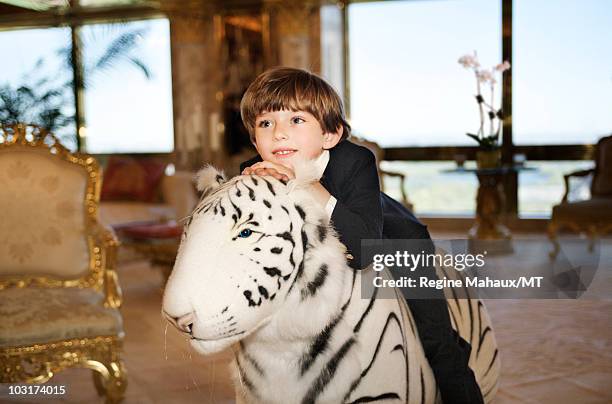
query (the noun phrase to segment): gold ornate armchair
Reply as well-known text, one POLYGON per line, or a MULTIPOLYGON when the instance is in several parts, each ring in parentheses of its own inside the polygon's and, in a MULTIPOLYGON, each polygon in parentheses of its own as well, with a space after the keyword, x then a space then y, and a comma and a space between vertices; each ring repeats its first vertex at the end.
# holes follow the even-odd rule
POLYGON ((107 404, 120 401, 127 385, 125 368, 120 358, 124 331, 120 312, 121 294, 115 269, 116 237, 97 221, 101 179, 99 165, 93 157, 77 153, 73 154, 59 144, 53 135, 36 126, 20 125, 0 126, 0 366, 0 383, 44 383, 56 373, 69 367, 84 367, 93 370, 94 385, 100 395, 105 395, 107 404))
POLYGON ((384 159, 384 150, 375 142, 359 137, 353 135, 349 138, 351 142, 367 148, 375 155, 381 189, 384 193, 385 189, 384 176, 399 178, 400 182, 401 199, 400 202, 407 208, 412 211, 413 209, 413 205, 409 200, 405 188, 405 182, 406 178, 405 174, 397 172, 383 170, 380 166, 381 161, 384 159))
POLYGON ((595 168, 579 171, 564 175, 565 193, 560 204, 553 206, 552 217, 548 227, 548 235, 553 245, 553 249, 550 254, 551 258, 555 258, 559 251, 558 231, 565 227, 579 233, 586 233, 589 238, 589 251, 593 251, 594 243, 598 236, 603 235, 612 231, 612 136, 608 136, 599 140, 595 150, 595 168), (568 201, 571 190, 570 178, 575 177, 584 177, 592 174, 590 189, 591 199, 576 201, 568 201))

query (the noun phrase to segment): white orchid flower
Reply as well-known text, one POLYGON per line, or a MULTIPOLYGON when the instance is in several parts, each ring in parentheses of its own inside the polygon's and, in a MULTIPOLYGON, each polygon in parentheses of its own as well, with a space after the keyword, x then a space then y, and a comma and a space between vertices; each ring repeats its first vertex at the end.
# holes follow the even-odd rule
POLYGON ((509 62, 508 61, 504 61, 504 62, 499 64, 495 66, 494 70, 498 71, 499 72, 503 72, 509 69, 510 69, 511 66, 509 62))
POLYGON ((478 81, 482 83, 491 82, 489 81, 493 80, 493 75, 491 71, 485 69, 481 69, 483 70, 479 70, 476 74, 477 74, 478 81))
POLYGON ((480 65, 475 55, 466 54, 466 55, 461 56, 458 61, 458 63, 462 65, 465 68, 476 68, 480 66, 480 65))

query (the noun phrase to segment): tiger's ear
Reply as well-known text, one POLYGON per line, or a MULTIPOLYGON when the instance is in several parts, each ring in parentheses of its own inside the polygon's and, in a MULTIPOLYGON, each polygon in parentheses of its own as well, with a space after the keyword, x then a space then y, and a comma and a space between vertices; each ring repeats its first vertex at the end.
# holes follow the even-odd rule
POLYGON ((196 175, 196 183, 197 189, 205 195, 213 191, 221 185, 226 182, 223 172, 210 165, 205 165, 196 175))

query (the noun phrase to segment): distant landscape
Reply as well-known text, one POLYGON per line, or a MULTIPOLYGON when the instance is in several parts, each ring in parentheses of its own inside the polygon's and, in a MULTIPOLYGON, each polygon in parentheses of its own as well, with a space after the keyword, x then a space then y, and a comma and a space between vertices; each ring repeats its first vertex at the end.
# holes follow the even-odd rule
MULTIPOLYGON (((456 163, 451 161, 439 162, 398 162, 383 162, 382 166, 386 170, 404 173, 407 177, 405 186, 408 197, 415 207, 415 214, 420 215, 444 215, 473 216, 475 211, 475 201, 478 183, 475 173, 444 173, 443 170, 456 168, 456 163)), ((594 163, 587 161, 528 161, 525 166, 534 167, 535 171, 525 171, 519 175, 519 213, 521 217, 537 217, 546 218, 550 217, 552 206, 560 202, 564 192, 563 175, 574 171, 592 167, 594 163)), ((391 197, 400 198, 400 185, 398 180, 388 179, 385 182, 386 191, 391 197)), ((574 199, 588 197, 588 180, 584 183, 573 183, 579 191, 573 194, 574 199)), ((474 161, 466 162, 466 167, 474 167, 474 161)))

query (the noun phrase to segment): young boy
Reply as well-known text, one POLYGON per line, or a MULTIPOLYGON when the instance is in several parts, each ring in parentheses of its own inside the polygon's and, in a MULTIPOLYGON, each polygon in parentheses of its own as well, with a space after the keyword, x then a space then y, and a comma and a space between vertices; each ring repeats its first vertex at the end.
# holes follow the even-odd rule
MULTIPOLYGON (((241 117, 259 154, 239 167, 243 174, 269 175, 286 180, 294 178, 293 164, 299 160, 314 159, 322 175, 320 182, 312 185, 312 193, 319 204, 325 208, 341 240, 352 257, 349 261, 350 266, 357 269, 367 266, 372 260, 361 256, 361 240, 387 238, 428 240, 429 249, 433 252, 433 244, 426 228, 404 207, 380 191, 375 159, 370 150, 347 141, 351 129, 345 119, 341 100, 331 86, 318 76, 302 70, 290 68, 274 68, 258 76, 245 92, 241 104, 241 117)), ((440 298, 427 300, 407 299, 421 338, 426 356, 431 364, 444 403, 483 403, 482 395, 468 364, 470 346, 452 330, 443 292, 439 290, 440 298)), ((435 278, 434 268, 419 268, 430 278, 435 278)))

